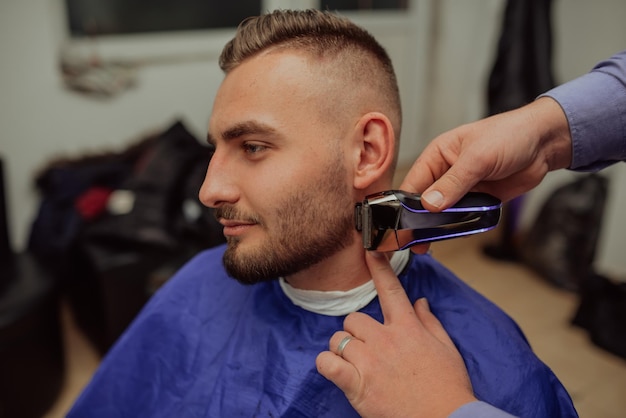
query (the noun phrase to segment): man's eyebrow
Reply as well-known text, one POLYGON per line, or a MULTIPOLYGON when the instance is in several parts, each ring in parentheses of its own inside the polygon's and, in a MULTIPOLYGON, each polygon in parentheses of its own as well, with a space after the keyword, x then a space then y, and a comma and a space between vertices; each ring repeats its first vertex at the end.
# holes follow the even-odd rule
MULTIPOLYGON (((219 135, 220 139, 226 142, 243 136, 255 134, 274 135, 276 134, 276 130, 271 126, 261 123, 253 121, 248 121, 244 122, 238 123, 230 127, 219 135)), ((212 145, 216 145, 216 138, 209 132, 207 135, 207 142, 212 145)))

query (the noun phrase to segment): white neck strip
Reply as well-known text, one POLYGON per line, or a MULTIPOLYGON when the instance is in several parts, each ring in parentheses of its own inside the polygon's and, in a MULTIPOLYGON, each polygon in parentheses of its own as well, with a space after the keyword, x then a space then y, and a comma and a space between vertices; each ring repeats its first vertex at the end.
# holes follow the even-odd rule
MULTIPOLYGON (((278 282, 286 296, 296 305, 301 307, 306 310, 316 313, 331 316, 342 316, 357 311, 367 305, 376 297, 377 293, 373 281, 371 280, 355 288, 345 291, 328 291, 306 290, 294 288, 281 277, 278 282)), ((389 261, 396 275, 399 275, 408 263, 410 254, 409 249, 401 251, 395 252, 389 261)))

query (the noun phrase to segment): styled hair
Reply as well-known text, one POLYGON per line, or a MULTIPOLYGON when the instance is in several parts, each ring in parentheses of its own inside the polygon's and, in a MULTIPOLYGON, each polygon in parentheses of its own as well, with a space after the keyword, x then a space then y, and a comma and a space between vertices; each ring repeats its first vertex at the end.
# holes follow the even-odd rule
POLYGON ((226 44, 221 54, 219 61, 220 68, 227 73, 246 59, 268 48, 281 46, 302 48, 310 53, 320 56, 343 52, 345 48, 354 48, 368 52, 378 60, 380 64, 395 81, 395 75, 391 61, 385 50, 375 39, 372 35, 349 20, 331 12, 310 9, 308 10, 279 10, 263 15, 248 18, 241 22, 233 39, 226 44))
POLYGON ((372 90, 376 90, 377 97, 386 103, 392 114, 398 141, 401 123, 401 107, 397 81, 391 60, 386 51, 371 34, 346 18, 329 11, 310 10, 277 10, 270 13, 248 18, 241 22, 233 39, 226 44, 219 58, 220 68, 227 74, 247 59, 266 51, 284 49, 293 49, 309 55, 321 63, 330 63, 331 71, 343 79, 372 90))

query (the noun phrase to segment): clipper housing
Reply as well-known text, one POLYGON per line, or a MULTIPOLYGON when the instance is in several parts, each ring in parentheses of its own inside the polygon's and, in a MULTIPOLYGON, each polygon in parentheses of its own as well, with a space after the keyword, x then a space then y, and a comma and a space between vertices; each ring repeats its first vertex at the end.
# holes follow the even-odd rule
POLYGON ((367 250, 386 251, 402 250, 418 244, 460 237, 488 231, 496 227, 501 215, 502 201, 488 194, 473 192, 468 193, 454 206, 439 213, 430 212, 422 206, 420 196, 399 190, 389 190, 367 196, 363 202, 355 204, 355 221, 356 229, 362 232, 363 244, 367 250))

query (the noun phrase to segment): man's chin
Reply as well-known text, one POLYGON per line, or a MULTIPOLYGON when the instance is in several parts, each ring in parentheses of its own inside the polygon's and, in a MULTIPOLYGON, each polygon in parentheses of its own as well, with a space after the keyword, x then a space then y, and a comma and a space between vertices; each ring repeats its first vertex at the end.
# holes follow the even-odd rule
POLYGON ((223 257, 223 263, 228 275, 243 284, 250 285, 266 281, 270 281, 276 278, 271 273, 263 263, 258 262, 266 257, 254 250, 242 248, 241 242, 229 242, 223 257))

